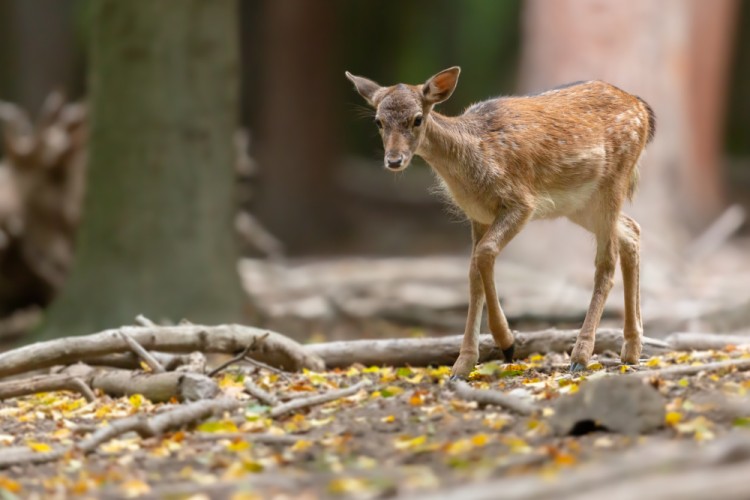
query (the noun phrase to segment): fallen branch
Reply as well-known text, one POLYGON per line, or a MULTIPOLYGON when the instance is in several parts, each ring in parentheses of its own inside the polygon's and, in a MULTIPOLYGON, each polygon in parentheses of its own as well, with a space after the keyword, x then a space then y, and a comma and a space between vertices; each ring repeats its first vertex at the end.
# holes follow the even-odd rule
POLYGON ((202 374, 179 372, 168 372, 157 374, 119 370, 110 370, 99 373, 92 379, 91 386, 102 391, 106 394, 115 397, 139 394, 153 402, 166 402, 174 398, 180 401, 196 401, 205 400, 215 397, 219 391, 218 385, 210 378, 202 374))
MULTIPOLYGON (((188 371, 203 373, 204 369, 200 368, 201 366, 205 367, 205 356, 199 352, 195 352, 188 354, 173 354, 161 352, 149 352, 167 371, 172 371, 184 367, 188 367, 188 371), (197 361, 196 356, 203 359, 197 361)), ((94 366, 100 366, 125 369, 139 369, 141 360, 134 352, 127 352, 86 359, 86 364, 94 366)))
POLYGON ((203 400, 179 406, 171 410, 165 411, 148 418, 142 415, 137 415, 114 421, 106 427, 99 430, 79 443, 78 449, 86 453, 92 452, 101 444, 128 432, 136 432, 142 437, 149 437, 158 436, 172 429, 178 429, 204 420, 218 413, 235 410, 241 405, 240 401, 228 398, 221 398, 212 400, 203 400))
POLYGON ((140 394, 154 402, 164 402, 176 398, 181 401, 194 401, 212 398, 220 391, 215 381, 201 374, 177 372, 154 373, 134 372, 126 370, 97 370, 85 365, 73 365, 60 374, 42 375, 14 380, 0 383, 0 400, 15 397, 42 392, 68 390, 81 393, 87 400, 92 401, 96 398, 91 388, 98 389, 110 396, 117 397, 135 394, 140 394))
POLYGON ((702 333, 675 333, 664 339, 673 351, 689 351, 722 350, 730 345, 737 346, 750 345, 750 335, 733 335, 702 333))
POLYGON ((537 409, 534 405, 520 398, 494 390, 486 390, 474 389, 465 382, 461 381, 455 381, 450 383, 449 387, 454 390, 455 394, 459 397, 463 399, 476 402, 482 405, 489 405, 498 406, 522 415, 532 415, 537 409))
POLYGON ((262 403, 269 406, 276 406, 280 401, 273 395, 267 392, 256 385, 247 377, 244 382, 245 391, 262 403))
MULTIPOLYGON (((367 366, 374 365, 411 366, 450 365, 457 359, 463 336, 446 336, 448 337, 343 341, 306 345, 305 350, 310 354, 320 357, 328 368, 347 367, 355 363, 360 363, 367 366)), ((536 353, 571 352, 579 330, 561 330, 551 329, 535 332, 515 332, 515 354, 517 358, 524 358, 536 353)), ((622 344, 622 331, 615 329, 602 329, 597 332, 595 347, 595 353, 602 353, 606 351, 620 352, 622 344)), ((503 358, 501 351, 497 348, 492 337, 488 335, 480 335, 480 362, 503 358)), ((661 354, 670 350, 667 344, 656 339, 643 337, 643 354, 648 355, 661 354)))
POLYGON ((79 393, 83 396, 90 402, 97 398, 89 386, 85 381, 78 377, 65 374, 52 374, 50 375, 41 375, 0 383, 0 400, 6 399, 44 392, 64 391, 65 390, 79 393))
POLYGON ((370 380, 363 380, 354 385, 344 389, 335 390, 299 399, 295 399, 283 404, 273 407, 270 412, 271 418, 277 418, 291 412, 343 398, 350 396, 357 393, 362 389, 370 384, 370 380))
POLYGON ((264 433, 231 432, 229 433, 200 433, 193 436, 195 440, 204 441, 217 441, 221 440, 240 441, 245 441, 262 444, 271 445, 292 445, 304 438, 291 435, 281 435, 264 433))
POLYGON ((153 356, 128 334, 120 330, 120 334, 134 353, 140 357, 151 369, 155 373, 164 373, 165 369, 154 356, 153 356))
POLYGON ((188 352, 195 351, 233 354, 244 348, 258 338, 269 334, 257 351, 252 353, 252 357, 274 366, 295 371, 304 368, 321 371, 325 366, 322 360, 293 340, 278 333, 239 325, 202 326, 198 325, 178 325, 151 327, 129 326, 84 336, 63 338, 29 345, 0 354, 0 377, 16 374, 60 364, 69 364, 124 351, 129 348, 119 332, 125 332, 146 349, 177 352, 188 352))
POLYGON ((628 375, 642 378, 651 377, 659 377, 663 378, 679 376, 686 376, 695 375, 699 373, 733 369, 740 371, 750 370, 750 359, 746 358, 742 358, 696 365, 678 366, 672 366, 658 369, 646 370, 632 373, 628 375))

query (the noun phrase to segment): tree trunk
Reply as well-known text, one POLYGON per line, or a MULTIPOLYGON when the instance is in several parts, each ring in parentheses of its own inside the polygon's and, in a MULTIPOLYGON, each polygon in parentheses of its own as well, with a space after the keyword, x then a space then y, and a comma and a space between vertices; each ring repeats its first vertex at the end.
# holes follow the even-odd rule
POLYGON ((263 33, 264 49, 258 136, 261 183, 257 204, 257 213, 270 232, 278 237, 290 252, 324 247, 328 236, 342 225, 333 223, 335 203, 336 132, 334 127, 336 111, 335 91, 339 86, 341 76, 332 66, 335 2, 318 2, 306 0, 265 1, 262 15, 265 22, 263 33))
POLYGON ((89 169, 83 219, 73 272, 58 301, 53 304, 42 337, 81 334, 133 321, 138 312, 156 319, 178 320, 185 317, 198 322, 211 323, 236 321, 241 314, 242 296, 236 268, 237 255, 231 225, 233 210, 233 134, 237 126, 238 92, 238 39, 235 0, 99 0, 94 6, 91 41, 90 95, 92 121, 89 169))
POLYGON ((527 0, 524 16, 525 27, 522 84, 525 90, 535 91, 575 80, 602 79, 643 97, 655 109, 657 121, 656 141, 651 145, 642 169, 641 191, 633 212, 648 214, 647 226, 657 218, 683 223, 708 222, 724 204, 720 152, 725 104, 722 96, 727 92, 728 66, 737 4, 735 0, 718 0, 707 5, 700 0, 668 0, 660 2, 641 0, 622 2, 615 0, 565 0, 554 2, 527 0))
POLYGON ((36 113, 47 95, 55 89, 61 89, 71 92, 79 92, 79 88, 72 88, 75 84, 74 70, 79 62, 75 48, 75 35, 73 25, 75 0, 2 0, 0 4, 0 53, 0 95, 0 99, 6 99, 17 103, 32 113, 36 113))
MULTIPOLYGON (((642 225, 644 254, 661 253, 665 260, 674 258, 690 237, 689 230, 701 229, 717 215, 724 202, 719 144, 722 132, 723 112, 722 94, 726 92, 726 73, 733 22, 734 0, 718 0, 706 8, 700 0, 634 0, 626 2, 615 0, 526 0, 523 16, 523 47, 521 71, 521 87, 524 92, 536 92, 572 81, 602 79, 643 98, 654 108, 656 116, 656 134, 654 142, 649 145, 640 169, 640 185, 633 204, 623 207, 642 225)), ((573 233, 584 233, 565 221, 553 221, 534 225, 509 247, 509 254, 524 262, 545 265, 551 261, 548 249, 538 241, 563 241, 553 265, 578 261, 581 270, 593 275, 591 246, 586 238, 571 238, 573 233)))

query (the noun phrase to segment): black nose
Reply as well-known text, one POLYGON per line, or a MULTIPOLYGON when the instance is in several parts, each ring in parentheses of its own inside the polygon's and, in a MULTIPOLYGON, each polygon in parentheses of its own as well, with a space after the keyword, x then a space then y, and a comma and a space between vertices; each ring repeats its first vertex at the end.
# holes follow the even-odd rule
POLYGON ((397 168, 401 166, 403 162, 403 155, 386 155, 385 160, 387 167, 392 169, 397 168))

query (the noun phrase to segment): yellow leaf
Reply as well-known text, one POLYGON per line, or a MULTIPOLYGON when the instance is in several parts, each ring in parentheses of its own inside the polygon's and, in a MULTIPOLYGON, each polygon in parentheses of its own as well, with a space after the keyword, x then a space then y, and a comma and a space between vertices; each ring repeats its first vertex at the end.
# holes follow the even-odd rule
POLYGON ((682 420, 683 416, 680 412, 672 411, 665 414, 665 423, 668 425, 673 426, 677 424, 682 420))
POLYGON ((238 491, 231 494, 230 500, 263 500, 263 498, 260 494, 248 491, 238 491))
POLYGON ((478 447, 482 447, 484 446, 488 443, 489 439, 489 438, 486 434, 482 433, 478 433, 480 434, 476 434, 471 438, 471 442, 474 446, 478 447))
POLYGON ((130 403, 130 404, 134 409, 138 409, 143 405, 145 398, 140 394, 132 394, 128 399, 130 403))
POLYGON ((72 431, 68 428, 63 427, 56 430, 52 433, 52 437, 58 440, 62 440, 68 438, 72 435, 72 431))
POLYGON ((367 481, 361 478, 342 477, 332 480, 328 485, 328 489, 331 493, 338 494, 347 494, 362 493, 368 490, 369 488, 367 481))
POLYGON ((427 369, 427 375, 434 379, 441 379, 446 377, 450 375, 451 371, 451 367, 447 366, 441 366, 434 369, 427 369))
POLYGON ((240 452, 248 450, 251 446, 249 442, 242 440, 238 441, 234 441, 226 445, 226 450, 233 452, 240 452))
POLYGON ((27 446, 36 452, 40 453, 44 453, 52 451, 51 445, 44 443, 32 441, 27 441, 27 446))
POLYGON ((568 453, 562 451, 558 451, 558 452, 554 454, 554 460, 555 464, 562 466, 570 466, 575 465, 577 461, 575 457, 568 453))
POLYGON ((380 419, 382 420, 380 421, 387 423, 393 423, 395 420, 395 416, 393 415, 389 415, 380 419))
POLYGON ((592 362, 594 363, 590 363, 587 367, 588 370, 597 371, 601 370, 605 367, 599 362, 592 362))
POLYGON ((687 378, 683 378, 678 381, 678 385, 682 387, 688 387, 689 385, 689 381, 687 378))
POLYGON ((361 371, 364 373, 380 373, 381 369, 380 367, 376 366, 372 366, 365 368, 361 371))
POLYGON ((529 357, 529 361, 534 362, 538 362, 543 360, 544 358, 544 356, 540 354, 534 354, 529 357))
POLYGON ((391 386, 384 387, 386 388, 380 390, 381 395, 384 397, 390 397, 399 395, 403 393, 404 389, 398 386, 391 385, 391 386))
POLYGON ((291 450, 297 452, 305 451, 311 447, 313 443, 309 441, 305 440, 298 440, 291 448, 291 450))
POLYGON ((398 438, 394 443, 395 448, 399 450, 412 450, 420 447, 425 444, 426 440, 426 435, 421 435, 412 438, 407 436, 403 436, 398 438))
POLYGON ((531 447, 523 439, 513 436, 505 436, 500 440, 509 447, 511 452, 514 453, 524 454, 529 453, 532 451, 531 447))
POLYGON ((4 476, 0 476, 0 491, 4 490, 11 493, 16 493, 21 492, 22 488, 21 484, 11 479, 4 476))
POLYGON ((409 400, 409 404, 413 406, 421 406, 424 404, 424 400, 423 393, 420 391, 416 391, 410 396, 409 400))
POLYGON ((459 440, 449 443, 445 449, 445 453, 449 455, 456 455, 465 453, 470 450, 474 448, 470 440, 466 439, 459 439, 459 440))
POLYGON ((150 486, 146 483, 140 480, 134 479, 125 482, 121 485, 121 489, 125 492, 126 497, 132 497, 141 496, 146 494, 150 492, 150 486))
POLYGON ((201 423, 197 428, 198 431, 210 433, 229 432, 238 432, 238 428, 234 422, 230 420, 219 420, 217 421, 209 421, 201 423))
POLYGON ((646 361, 645 365, 649 367, 658 367, 662 366, 662 362, 660 358, 656 357, 653 357, 646 361))

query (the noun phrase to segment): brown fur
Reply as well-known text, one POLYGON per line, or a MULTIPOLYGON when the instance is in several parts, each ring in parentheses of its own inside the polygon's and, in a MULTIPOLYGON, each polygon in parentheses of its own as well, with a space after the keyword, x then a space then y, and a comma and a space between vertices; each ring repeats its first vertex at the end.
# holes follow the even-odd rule
POLYGON ((454 375, 466 377, 476 361, 476 338, 481 311, 478 280, 482 283, 487 302, 491 330, 500 348, 508 349, 514 341, 497 299, 492 278, 495 257, 529 220, 564 216, 594 233, 598 241, 594 297, 572 356, 573 362, 586 366, 593 349, 593 337, 613 278, 615 261, 620 253, 626 284, 626 309, 625 344, 622 355, 625 362, 636 362, 640 351, 641 322, 638 301, 638 225, 620 212, 624 199, 632 197, 638 178, 638 161, 655 130, 654 112, 643 100, 602 81, 581 82, 532 96, 495 98, 472 105, 461 116, 447 117, 432 110, 434 105, 450 97, 458 80, 459 68, 451 68, 437 74, 422 85, 399 84, 388 88, 346 73, 362 96, 375 108, 386 153, 386 166, 397 171, 407 167, 413 154, 421 155, 436 171, 452 201, 471 219, 475 245, 471 262, 472 297, 462 353, 454 368, 454 375), (414 126, 419 116, 423 124, 414 126))

